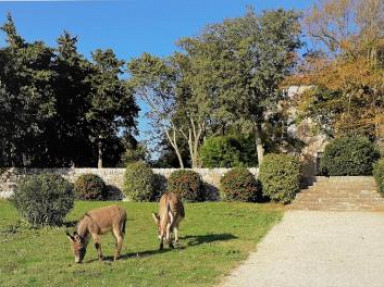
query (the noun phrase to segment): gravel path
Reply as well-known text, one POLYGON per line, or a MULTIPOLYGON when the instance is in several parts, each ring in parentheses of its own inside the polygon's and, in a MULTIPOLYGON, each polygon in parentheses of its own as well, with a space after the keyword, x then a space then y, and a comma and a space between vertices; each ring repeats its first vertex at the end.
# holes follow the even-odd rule
POLYGON ((290 287, 378 287, 384 287, 384 213, 353 212, 288 211, 285 215, 281 223, 274 227, 259 245, 257 252, 252 253, 246 261, 225 278, 221 286, 290 287))

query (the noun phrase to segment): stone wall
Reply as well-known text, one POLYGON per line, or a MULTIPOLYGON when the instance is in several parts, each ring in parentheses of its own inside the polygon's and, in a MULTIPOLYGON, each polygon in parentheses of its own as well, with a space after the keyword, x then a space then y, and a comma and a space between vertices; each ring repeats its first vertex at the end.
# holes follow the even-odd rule
MULTIPOLYGON (((123 185, 123 178, 125 169, 121 168, 105 168, 101 169, 93 168, 75 168, 39 169, 31 169, 13 168, 7 170, 0 175, 0 198, 4 198, 8 197, 12 194, 15 182, 26 175, 49 173, 50 174, 59 174, 71 182, 75 182, 78 177, 83 174, 92 173, 101 177, 108 186, 113 197, 119 197, 120 191, 123 185)), ((224 168, 218 168, 210 169, 203 168, 199 169, 193 169, 200 174, 204 183, 205 187, 212 191, 212 199, 217 198, 217 193, 220 183, 220 178, 230 169, 224 168)), ((163 178, 168 178, 173 171, 178 169, 153 169, 154 173, 159 175, 163 178)), ((250 172, 257 176, 258 172, 258 168, 249 168, 250 172)))

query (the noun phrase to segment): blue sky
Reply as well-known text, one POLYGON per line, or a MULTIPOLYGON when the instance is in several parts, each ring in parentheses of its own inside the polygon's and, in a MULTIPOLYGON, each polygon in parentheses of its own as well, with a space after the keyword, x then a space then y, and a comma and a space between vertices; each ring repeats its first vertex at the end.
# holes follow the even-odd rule
MULTIPOLYGON (((20 2, 0 0, 0 24, 5 21, 7 12, 11 12, 19 32, 27 41, 42 40, 49 45, 56 45, 56 38, 65 30, 77 35, 79 40, 78 45, 79 51, 87 57, 91 56, 90 52, 96 49, 112 48, 119 58, 126 60, 139 56, 143 51, 162 56, 170 54, 175 50, 175 42, 181 37, 197 35, 206 24, 219 22, 226 18, 241 16, 245 11, 246 5, 252 5, 256 11, 279 8, 304 10, 310 8, 314 1, 310 0, 216 0, 169 0, 161 1, 157 0, 95 1, 42 1, 38 2, 28 1, 20 2)), ((148 130, 147 122, 142 112, 139 121, 140 138, 145 138, 144 131, 148 130)), ((4 36, 0 34, 0 47, 5 44, 4 36)), ((144 111, 144 106, 139 103, 144 111)))

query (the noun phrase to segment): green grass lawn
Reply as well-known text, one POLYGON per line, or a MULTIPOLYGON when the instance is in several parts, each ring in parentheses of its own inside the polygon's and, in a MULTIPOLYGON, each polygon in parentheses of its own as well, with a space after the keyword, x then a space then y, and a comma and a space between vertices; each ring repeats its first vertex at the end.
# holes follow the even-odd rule
MULTIPOLYGON (((256 245, 272 226, 282 218, 283 210, 282 206, 271 204, 226 203, 221 202, 195 203, 186 204, 186 218, 181 224, 179 248, 171 250, 158 251, 157 230, 150 213, 157 210, 157 203, 135 203, 117 202, 127 211, 128 217, 126 235, 121 260, 113 262, 114 239, 112 234, 103 235, 102 240, 104 262, 97 261, 97 254, 91 241, 83 264, 75 264, 69 242, 65 234, 65 227, 59 227, 36 229, 30 227, 21 220, 17 212, 9 202, 0 200, 0 286, 154 286, 211 286, 220 281, 224 275, 246 258, 249 252, 256 249, 256 245)), ((81 217, 87 210, 111 204, 111 202, 77 202, 75 208, 67 217, 68 222, 74 221, 81 217)), ((72 232, 74 227, 68 227, 72 232)))

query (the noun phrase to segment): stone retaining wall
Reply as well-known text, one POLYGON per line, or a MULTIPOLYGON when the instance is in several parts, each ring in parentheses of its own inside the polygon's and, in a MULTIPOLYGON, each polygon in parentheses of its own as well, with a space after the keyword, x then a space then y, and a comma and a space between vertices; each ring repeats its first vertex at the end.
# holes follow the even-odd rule
MULTIPOLYGON (((93 168, 67 168, 45 169, 34 169, 13 168, 7 170, 0 175, 0 198, 4 198, 8 197, 12 194, 15 183, 19 179, 27 175, 48 173, 51 174, 59 174, 71 182, 75 182, 78 177, 83 174, 92 173, 101 177, 109 187, 112 190, 118 191, 122 189, 123 184, 124 168, 105 168, 101 169, 93 168)), ((202 168, 200 169, 192 169, 200 174, 205 185, 208 188, 214 193, 218 190, 220 183, 220 178, 231 169, 225 168, 216 168, 212 169, 202 168)), ((153 169, 153 172, 165 178, 168 178, 172 172, 179 169, 153 169)), ((253 173, 257 178, 258 172, 258 168, 249 168, 250 172, 253 173)), ((216 197, 214 194, 212 198, 216 197)))

